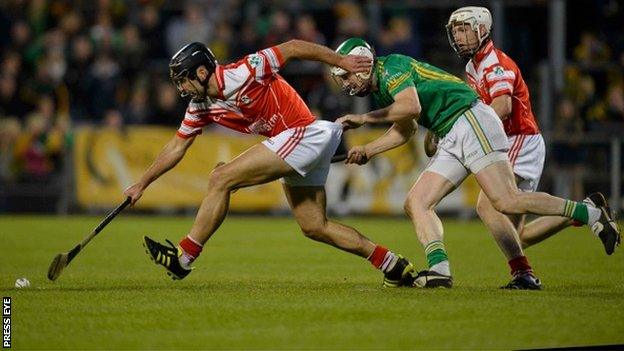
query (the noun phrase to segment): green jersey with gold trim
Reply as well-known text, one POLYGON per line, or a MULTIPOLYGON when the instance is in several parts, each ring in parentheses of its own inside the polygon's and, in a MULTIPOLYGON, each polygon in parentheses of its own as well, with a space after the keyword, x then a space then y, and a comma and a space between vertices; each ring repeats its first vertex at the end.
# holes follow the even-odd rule
POLYGON ((417 123, 441 137, 445 136, 458 118, 478 99, 478 95, 465 83, 460 79, 430 64, 418 61, 410 57, 398 54, 393 54, 386 56, 378 57, 374 68, 378 89, 372 93, 374 99, 381 108, 386 107, 394 102, 394 96, 408 87, 415 87, 421 104, 421 113, 417 123))

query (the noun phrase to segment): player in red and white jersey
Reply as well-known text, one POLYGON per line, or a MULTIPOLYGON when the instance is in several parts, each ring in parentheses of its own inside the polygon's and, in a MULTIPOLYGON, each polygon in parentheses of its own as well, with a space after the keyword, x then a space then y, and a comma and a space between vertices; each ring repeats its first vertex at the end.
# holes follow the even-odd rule
POLYGON ((194 102, 190 102, 183 121, 177 134, 184 139, 200 133, 203 127, 211 123, 216 123, 243 133, 263 135, 269 137, 273 137, 288 129, 306 127, 316 120, 302 99, 297 93, 277 72, 285 62, 280 50, 275 46, 244 57, 237 62, 226 65, 216 65, 214 74, 216 85, 216 97, 194 102))
MULTIPOLYGON (((450 44, 459 56, 469 60, 466 66, 467 81, 478 93, 483 101, 491 106, 502 120, 510 147, 508 154, 519 190, 531 192, 536 191, 541 177, 545 158, 545 145, 531 107, 529 90, 516 63, 502 51, 494 46, 491 36, 492 19, 489 10, 484 7, 462 7, 452 13, 446 27, 450 44)), ((523 249, 540 242, 574 223, 567 217, 541 217, 525 225, 524 216, 510 216, 509 221, 505 215, 496 211, 481 190, 477 205, 477 212, 509 259, 522 254, 511 248, 515 246, 506 244, 499 233, 517 230, 523 249)), ((608 207, 603 194, 595 193, 588 196, 584 201, 600 206, 608 207)), ((608 255, 612 253, 616 243, 601 237, 608 255)))
POLYGON ((351 72, 369 71, 372 63, 369 58, 362 56, 343 57, 326 47, 299 40, 291 41, 246 56, 237 62, 226 65, 219 65, 210 50, 201 43, 190 43, 174 55, 169 64, 171 78, 182 96, 190 96, 191 100, 178 131, 137 183, 126 189, 123 194, 132 198, 132 205, 138 200, 147 186, 178 163, 204 126, 216 123, 243 133, 264 135, 269 139, 250 148, 231 161, 215 168, 209 176, 207 190, 189 234, 182 239, 177 248, 173 244, 163 245, 147 237, 144 243, 151 258, 164 267, 174 279, 182 279, 191 272, 191 264, 199 255, 205 243, 219 227, 227 213, 231 192, 239 188, 260 184, 283 178, 283 186, 290 206, 301 229, 306 236, 368 259, 373 265, 384 273, 384 285, 392 287, 411 283, 413 266, 407 259, 369 240, 353 228, 328 220, 326 215, 324 186, 332 158, 342 136, 342 126, 333 122, 316 120, 300 96, 277 72, 291 58, 314 60, 341 67, 351 72))

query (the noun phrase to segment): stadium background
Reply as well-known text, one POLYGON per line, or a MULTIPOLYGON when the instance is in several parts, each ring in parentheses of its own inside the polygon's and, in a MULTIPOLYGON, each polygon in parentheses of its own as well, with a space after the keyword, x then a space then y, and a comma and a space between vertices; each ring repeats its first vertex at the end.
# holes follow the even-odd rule
MULTIPOLYGON (((450 12, 458 6, 474 4, 488 5, 494 16, 494 41, 515 59, 531 89, 533 105, 548 144, 548 156, 541 188, 562 196, 581 200, 588 191, 602 191, 621 209, 622 169, 621 135, 624 128, 624 37, 620 31, 624 18, 624 2, 614 0, 584 1, 349 1, 133 1, 5 0, 0 3, 0 126, 0 212, 45 212, 72 213, 109 208, 119 201, 123 189, 137 179, 181 121, 185 105, 167 78, 167 60, 180 46, 192 40, 208 43, 221 63, 230 62, 243 55, 296 37, 334 47, 348 36, 364 37, 375 45, 378 54, 403 53, 432 63, 462 77, 463 63, 448 46, 444 26, 450 12)), ((363 168, 334 166, 328 186, 330 211, 339 214, 360 213, 401 214, 404 195, 428 160, 421 149, 422 130, 418 139, 400 151, 379 157, 363 168)), ((199 202, 208 173, 217 161, 226 161, 258 139, 239 136, 217 127, 206 130, 186 160, 147 192, 139 207, 149 211, 192 212, 199 202)), ((351 99, 339 93, 327 77, 326 68, 315 62, 292 62, 281 72, 321 119, 334 119, 350 111, 361 112, 371 108, 369 99, 351 99)), ((283 213, 287 206, 275 184, 239 192, 233 199, 233 211, 283 213)), ((472 216, 476 186, 470 181, 441 205, 441 209, 465 216, 472 216)), ((380 130, 360 130, 347 134, 347 144, 355 144, 379 134, 380 130)))
MULTIPOLYGON (((103 219, 103 214, 120 202, 124 185, 135 180, 178 126, 185 106, 166 77, 169 55, 188 40, 204 40, 223 62, 294 37, 335 46, 348 36, 362 36, 374 43, 379 53, 404 52, 461 76, 464 66, 449 47, 443 27, 451 11, 462 5, 486 5, 493 11, 496 42, 514 58, 531 88, 532 100, 548 145, 548 158, 541 188, 576 200, 595 189, 603 192, 622 208, 622 138, 624 126, 624 97, 622 81, 624 66, 624 1, 505 0, 493 1, 410 0, 398 1, 242 1, 0 0, 0 294, 12 298, 12 347, 16 349, 396 349, 536 349, 552 347, 624 344, 624 270, 621 249, 607 257, 599 240, 585 227, 569 229, 525 251, 545 288, 541 292, 499 290, 510 278, 506 260, 483 224, 474 217, 475 182, 470 182, 443 204, 445 240, 455 280, 452 290, 382 289, 381 274, 363 259, 304 238, 293 218, 263 215, 287 213, 278 183, 237 192, 233 197, 235 211, 259 215, 229 217, 209 242, 190 277, 174 283, 144 255, 141 243, 143 235, 177 241, 189 228, 209 172, 218 160, 227 160, 258 139, 218 129, 205 130, 179 166, 150 187, 141 201, 143 207, 121 213, 52 283, 45 276, 52 257, 73 247, 103 219), (31 288, 14 288, 17 278, 29 278, 31 288)), ((421 270, 428 265, 412 225, 401 209, 405 193, 428 159, 422 153, 422 132, 412 143, 359 168, 334 167, 327 188, 333 216, 354 213, 399 214, 392 216, 344 216, 339 220, 358 229, 373 240, 405 255, 421 270)), ((282 72, 321 118, 331 119, 351 111, 366 111, 371 101, 344 97, 328 81, 322 65, 291 61, 282 72)), ((349 131, 347 143, 355 145, 384 131, 380 129, 349 131)))

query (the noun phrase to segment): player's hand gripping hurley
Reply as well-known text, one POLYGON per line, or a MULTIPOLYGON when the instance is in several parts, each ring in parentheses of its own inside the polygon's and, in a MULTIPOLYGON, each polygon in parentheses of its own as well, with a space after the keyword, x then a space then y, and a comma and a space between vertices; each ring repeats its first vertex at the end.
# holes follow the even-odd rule
POLYGON ((130 204, 132 198, 127 197, 120 205, 107 215, 105 219, 86 237, 70 251, 56 255, 53 260, 49 268, 47 276, 52 281, 56 280, 60 275, 63 270, 88 243, 113 219, 126 207, 130 204))

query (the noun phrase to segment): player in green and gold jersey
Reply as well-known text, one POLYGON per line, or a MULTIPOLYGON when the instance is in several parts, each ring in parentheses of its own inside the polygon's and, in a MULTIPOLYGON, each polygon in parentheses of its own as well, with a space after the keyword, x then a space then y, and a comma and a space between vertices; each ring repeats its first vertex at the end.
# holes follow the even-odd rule
MULTIPOLYGON (((418 237, 425 249, 429 269, 418 273, 414 285, 420 287, 452 287, 452 280, 447 254, 442 240, 443 232, 442 223, 434 211, 436 205, 471 173, 475 174, 476 180, 494 207, 500 212, 508 214, 562 215, 589 225, 595 234, 620 243, 620 233, 607 208, 591 204, 558 198, 545 193, 523 193, 517 188, 507 154, 509 147, 501 120, 491 108, 482 102, 471 88, 458 78, 434 66, 403 55, 394 54, 377 58, 371 46, 360 38, 350 38, 335 50, 341 55, 361 55, 370 57, 374 62, 370 72, 349 73, 335 66, 331 71, 335 79, 350 95, 365 96, 371 94, 380 109, 359 115, 347 115, 336 120, 346 128, 356 128, 366 123, 393 123, 388 131, 381 137, 365 145, 350 148, 346 163, 364 164, 373 156, 399 146, 408 141, 416 130, 416 123, 428 129, 439 138, 438 149, 428 165, 408 194, 405 204, 405 210, 412 220, 418 237)), ((541 283, 535 276, 519 245, 517 231, 509 233, 507 240, 518 248, 520 255, 509 263, 513 272, 517 272, 505 289, 541 289, 541 283)))

